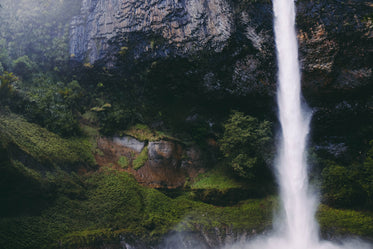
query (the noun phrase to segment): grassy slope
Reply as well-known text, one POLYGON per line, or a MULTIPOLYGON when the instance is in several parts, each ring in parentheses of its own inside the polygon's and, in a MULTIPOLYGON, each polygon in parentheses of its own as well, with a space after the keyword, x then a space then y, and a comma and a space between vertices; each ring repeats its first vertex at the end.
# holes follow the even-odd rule
POLYGON ((56 166, 83 164, 81 165, 90 165, 94 164, 94 159, 91 150, 91 146, 89 140, 80 138, 72 139, 64 139, 57 135, 35 124, 30 123, 21 117, 16 115, 0 115, 0 141, 3 147, 7 147, 12 144, 19 148, 24 154, 28 155, 39 163, 44 164, 50 164, 56 166))
MULTIPOLYGON (((105 167, 98 171, 78 174, 60 170, 59 165, 76 165, 93 163, 89 144, 86 139, 63 139, 17 116, 0 116, 0 140, 5 148, 13 143, 31 157, 41 164, 54 164, 53 170, 42 173, 19 162, 5 163, 1 161, 0 169, 15 169, 12 176, 23 175, 11 185, 14 195, 22 193, 25 198, 32 183, 41 185, 35 191, 46 192, 40 198, 51 195, 46 201, 48 205, 38 206, 38 212, 21 212, 16 215, 0 216, 0 248, 6 249, 31 248, 77 248, 88 245, 96 245, 105 242, 118 242, 120 235, 127 236, 156 243, 161 236, 172 230, 182 231, 199 229, 206 232, 229 228, 237 232, 256 230, 260 232, 271 226, 272 209, 276 202, 275 198, 254 199, 245 201, 230 207, 219 207, 190 200, 187 195, 172 199, 155 190, 140 186, 133 177, 124 172, 119 172, 105 167)), ((337 234, 350 233, 373 238, 373 214, 347 210, 337 210, 322 205, 319 214, 322 230, 332 230, 337 234)), ((212 171, 195 182, 194 188, 216 188, 216 182, 228 184, 224 188, 237 187, 236 183, 226 179, 221 173, 212 171)), ((32 199, 24 205, 32 206, 38 204, 32 199)), ((8 185, 0 185, 5 189, 8 185)), ((7 199, 8 203, 15 200, 7 199)))

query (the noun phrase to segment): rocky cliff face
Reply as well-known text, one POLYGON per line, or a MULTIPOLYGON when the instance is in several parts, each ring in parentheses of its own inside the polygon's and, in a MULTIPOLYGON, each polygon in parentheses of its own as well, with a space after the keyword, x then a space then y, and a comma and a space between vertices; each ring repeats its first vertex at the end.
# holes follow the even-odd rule
MULTIPOLYGON (((75 59, 92 63, 102 59, 111 60, 119 53, 131 53, 135 59, 153 58, 166 58, 170 56, 182 56, 189 57, 205 51, 220 53, 225 49, 232 47, 229 54, 222 55, 233 57, 240 53, 242 56, 229 63, 233 69, 231 73, 231 82, 235 87, 230 91, 244 92, 256 84, 259 90, 260 85, 273 84, 273 77, 268 76, 271 65, 265 64, 274 59, 271 3, 266 1, 192 0, 194 1, 176 0, 123 1, 119 0, 83 0, 81 14, 73 19, 71 26, 70 53, 75 59), (267 72, 262 72, 262 66, 267 66, 267 72)), ((298 27, 302 66, 305 73, 305 86, 322 87, 328 85, 338 89, 355 88, 369 83, 372 76, 371 59, 372 21, 371 16, 372 4, 364 1, 301 1, 298 5, 298 27)), ((220 79, 216 78, 216 72, 205 72, 203 81, 211 87, 217 87, 220 79)))
POLYGON ((115 167, 120 170, 124 170, 132 174, 140 184, 154 188, 167 188, 171 189, 183 187, 187 179, 195 178, 199 174, 205 172, 205 168, 206 160, 203 156, 201 150, 194 146, 185 146, 184 144, 170 140, 169 141, 163 140, 147 142, 143 142, 131 137, 125 136, 126 137, 102 138, 98 139, 97 144, 100 153, 96 153, 96 161, 101 166, 108 166, 115 167), (134 168, 134 162, 142 151, 146 153, 145 154, 143 165, 139 168, 134 168), (126 160, 125 166, 120 160, 125 156, 126 160))
MULTIPOLYGON (((103 0, 83 0, 81 14, 72 21, 71 28, 70 52, 77 61, 95 63, 99 62, 114 66, 117 59, 125 57, 124 69, 126 70, 136 63, 151 64, 151 68, 142 71, 157 71, 160 67, 158 61, 168 61, 162 71, 153 73, 149 81, 168 81, 167 74, 172 73, 170 85, 166 83, 167 91, 178 88, 177 83, 189 80, 197 90, 190 94, 200 94, 199 98, 229 100, 250 97, 254 105, 260 106, 259 102, 264 100, 251 98, 259 95, 274 99, 276 82, 276 68, 272 26, 272 6, 270 1, 226 0, 149 0, 145 1, 103 0), (188 62, 189 68, 182 64, 178 67, 177 60, 184 57, 188 62)), ((371 121, 373 100, 371 95, 372 87, 372 46, 373 30, 371 13, 373 8, 371 2, 353 0, 348 2, 339 0, 323 1, 297 1, 298 17, 297 22, 300 56, 302 66, 304 95, 314 112, 313 127, 321 142, 326 137, 344 136, 350 130, 353 137, 358 137, 356 131, 368 126, 371 121)))
POLYGON ((86 59, 92 63, 104 57, 110 49, 111 42, 119 42, 122 48, 129 44, 129 39, 136 39, 138 56, 151 50, 156 50, 155 55, 166 56, 171 53, 180 54, 192 53, 201 50, 207 46, 215 51, 221 51, 225 46, 232 32, 233 27, 231 6, 224 0, 216 0, 212 1, 202 0, 187 1, 183 0, 158 0, 142 1, 132 0, 128 1, 108 0, 84 0, 82 4, 81 15, 74 18, 72 23, 71 42, 71 52, 80 60, 86 59), (155 39, 162 39, 162 44, 155 44, 155 39))

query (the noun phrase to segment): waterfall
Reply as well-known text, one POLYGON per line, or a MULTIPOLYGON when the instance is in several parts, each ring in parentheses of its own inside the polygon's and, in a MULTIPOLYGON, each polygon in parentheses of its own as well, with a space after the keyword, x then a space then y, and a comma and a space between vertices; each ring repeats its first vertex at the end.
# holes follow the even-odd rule
POLYGON ((237 243, 224 248, 229 249, 370 249, 371 245, 355 240, 344 241, 338 244, 326 241, 320 241, 318 225, 315 219, 315 214, 318 202, 316 195, 310 191, 308 180, 306 157, 306 150, 307 136, 309 132, 309 123, 311 115, 302 108, 301 93, 301 81, 298 57, 298 49, 295 25, 296 10, 294 0, 273 0, 275 35, 278 69, 278 84, 277 99, 279 110, 279 119, 281 126, 281 139, 276 166, 277 179, 279 184, 282 212, 274 223, 276 224, 272 235, 259 237, 247 242, 237 243))
POLYGON ((298 57, 298 49, 295 25, 296 10, 294 0, 273 0, 275 35, 278 69, 278 86, 277 99, 279 110, 279 119, 281 126, 281 141, 278 151, 278 155, 276 163, 276 174, 280 189, 282 212, 274 222, 275 226, 273 232, 266 236, 259 236, 248 241, 244 240, 231 245, 226 245, 223 249, 373 249, 372 245, 359 240, 347 240, 336 243, 319 240, 319 229, 315 217, 318 201, 317 195, 311 191, 308 180, 306 157, 306 145, 311 115, 304 110, 301 95, 301 78, 298 57))
POLYGON ((278 71, 278 89, 277 98, 279 109, 279 117, 282 133, 282 139, 280 148, 278 153, 277 172, 278 180, 280 188, 280 195, 284 212, 281 230, 285 233, 282 235, 286 238, 291 248, 307 248, 317 240, 317 226, 314 217, 316 206, 316 199, 308 192, 308 184, 307 167, 305 157, 306 141, 309 130, 309 124, 310 116, 302 109, 301 100, 301 95, 300 72, 298 60, 298 48, 295 27, 295 5, 293 0, 274 0, 273 4, 275 25, 275 38, 277 51, 278 71))

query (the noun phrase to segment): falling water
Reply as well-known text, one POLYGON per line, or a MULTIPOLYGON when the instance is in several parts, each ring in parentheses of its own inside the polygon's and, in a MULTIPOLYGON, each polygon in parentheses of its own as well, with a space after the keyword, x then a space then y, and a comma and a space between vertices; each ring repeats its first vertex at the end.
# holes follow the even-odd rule
POLYGON ((276 164, 282 208, 282 213, 276 218, 274 232, 268 236, 260 236, 249 241, 244 241, 225 246, 224 249, 372 249, 372 245, 358 240, 347 240, 337 243, 325 241, 320 241, 318 225, 315 219, 315 214, 318 202, 316 195, 309 189, 306 159, 305 153, 307 136, 309 132, 309 123, 311 115, 302 109, 301 95, 300 72, 298 60, 298 48, 295 27, 295 19, 296 13, 294 0, 273 0, 275 32, 278 66, 278 92, 277 96, 282 139, 278 154, 278 159, 276 164))
POLYGON ((275 32, 278 66, 278 91, 277 98, 279 109, 279 119, 281 124, 282 138, 281 145, 278 152, 278 160, 276 164, 278 182, 279 182, 282 211, 272 236, 260 237, 248 242, 239 243, 225 247, 231 249, 325 249, 360 249, 371 248, 371 245, 356 241, 347 241, 336 244, 325 241, 320 241, 318 225, 314 218, 318 202, 315 194, 311 192, 309 187, 305 154, 307 136, 309 129, 310 114, 302 109, 301 95, 300 72, 298 60, 298 48, 295 27, 295 21, 296 13, 294 0, 273 0, 275 32))
POLYGON ((289 248, 309 248, 317 239, 317 226, 314 217, 316 206, 315 198, 309 193, 308 184, 307 167, 305 157, 306 140, 309 129, 309 115, 302 109, 301 100, 300 73, 298 59, 298 49, 295 28, 295 5, 293 0, 277 0, 273 1, 275 20, 275 33, 277 53, 278 65, 279 70, 278 75, 278 95, 279 117, 282 130, 282 142, 279 153, 279 159, 277 165, 277 172, 280 189, 280 194, 284 211, 284 219, 282 224, 283 236, 287 239, 289 248))

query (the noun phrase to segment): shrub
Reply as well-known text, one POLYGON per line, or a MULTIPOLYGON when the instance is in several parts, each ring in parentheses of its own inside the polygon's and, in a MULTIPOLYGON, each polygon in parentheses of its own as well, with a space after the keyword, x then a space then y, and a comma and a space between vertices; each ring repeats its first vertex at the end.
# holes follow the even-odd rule
POLYGON ((29 78, 31 75, 36 69, 36 64, 32 61, 30 59, 27 55, 23 55, 25 56, 20 57, 13 61, 13 69, 14 73, 23 77, 24 78, 29 78))
POLYGON ((260 169, 265 163, 265 158, 271 158, 271 135, 270 123, 267 121, 260 122, 254 117, 244 115, 243 113, 234 110, 227 121, 223 124, 224 128, 224 133, 222 137, 219 141, 220 149, 223 153, 224 157, 227 158, 228 163, 237 174, 242 177, 253 179, 261 169, 260 169))
POLYGON ((18 78, 12 73, 5 71, 0 76, 0 103, 7 101, 10 96, 13 89, 13 83, 17 82, 18 80, 18 78))

